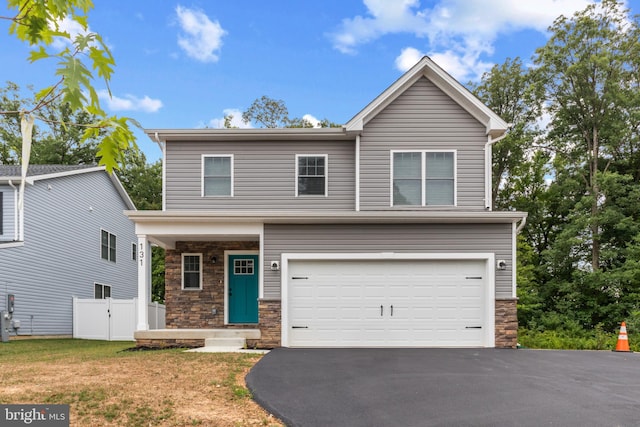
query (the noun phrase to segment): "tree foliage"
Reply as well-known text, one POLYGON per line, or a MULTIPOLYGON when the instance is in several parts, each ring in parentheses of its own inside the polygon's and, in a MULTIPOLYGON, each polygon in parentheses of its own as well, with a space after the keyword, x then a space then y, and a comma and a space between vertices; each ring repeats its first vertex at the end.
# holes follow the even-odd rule
MULTIPOLYGON (((56 99, 44 106, 41 111, 42 120, 34 126, 32 139, 33 143, 30 164, 93 164, 97 162, 97 157, 99 138, 83 139, 84 127, 94 122, 95 118, 83 110, 79 110, 74 113, 68 104, 63 103, 60 99, 56 99)), ((22 140, 20 133, 20 113, 13 113, 0 115, 0 139, 2 143, 0 147, 0 164, 21 164, 22 140)), ((25 98, 21 95, 21 89, 14 83, 8 81, 6 87, 0 89, 0 111, 19 111, 26 105, 33 103, 33 97, 25 98)))
POLYGON ((490 106, 513 124, 512 135, 496 144, 494 152, 495 169, 494 178, 500 183, 493 189, 497 207, 528 211, 527 225, 518 241, 518 274, 519 318, 521 325, 537 331, 583 328, 598 331, 612 331, 623 319, 629 319, 631 328, 640 326, 640 205, 640 26, 638 18, 630 15, 621 2, 604 0, 568 17, 560 16, 549 29, 550 37, 547 43, 536 51, 533 68, 525 70, 517 59, 493 68, 473 90, 490 106), (536 129, 535 121, 547 116, 547 129, 536 129))
MULTIPOLYGON (((315 125, 305 118, 290 118, 288 110, 284 101, 273 99, 264 95, 256 100, 242 113, 242 119, 245 124, 254 123, 267 128, 313 128, 315 125)), ((317 126, 321 127, 340 127, 342 126, 327 119, 322 119, 317 126)), ((231 121, 234 116, 225 116, 224 126, 227 128, 231 127, 231 121)))
POLYGON ((88 31, 88 14, 93 5, 91 0, 73 0, 53 1, 31 0, 7 0, 9 10, 14 12, 13 16, 0 17, 10 22, 8 32, 31 47, 28 59, 31 63, 48 60, 56 64, 52 84, 37 91, 33 100, 27 105, 19 105, 20 109, 0 111, 2 115, 19 115, 21 119, 27 117, 33 117, 48 122, 55 121, 61 126, 77 125, 82 129, 81 142, 98 139, 98 160, 110 171, 123 162, 123 152, 135 145, 135 138, 129 125, 139 126, 133 119, 125 117, 110 116, 101 108, 97 92, 94 86, 94 78, 99 78, 110 95, 109 83, 115 67, 115 61, 108 47, 98 33, 88 31), (68 107, 68 115, 48 116, 47 106, 59 101, 68 107), (66 19, 82 27, 83 32, 73 35, 63 29, 62 24, 66 19), (91 123, 71 123, 66 121, 81 112, 93 119, 91 123), (56 51, 52 46, 54 40, 63 40, 66 46, 56 51))

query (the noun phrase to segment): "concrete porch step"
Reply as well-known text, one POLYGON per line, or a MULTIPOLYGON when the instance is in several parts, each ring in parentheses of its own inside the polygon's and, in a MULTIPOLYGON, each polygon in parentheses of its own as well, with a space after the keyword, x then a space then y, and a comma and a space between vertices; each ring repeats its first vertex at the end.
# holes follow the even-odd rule
POLYGON ((261 333, 259 329, 161 329, 155 330, 138 331, 134 332, 134 339, 160 340, 167 339, 197 339, 220 338, 235 338, 252 339, 257 340, 261 338, 261 333))
POLYGON ((240 349, 246 347, 246 339, 241 337, 216 337, 214 338, 206 338, 204 342, 204 347, 228 347, 240 349))

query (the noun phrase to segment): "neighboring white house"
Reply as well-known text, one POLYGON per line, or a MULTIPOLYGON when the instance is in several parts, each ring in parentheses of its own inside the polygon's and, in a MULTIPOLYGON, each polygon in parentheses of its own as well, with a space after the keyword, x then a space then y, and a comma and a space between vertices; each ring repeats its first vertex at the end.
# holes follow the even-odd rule
POLYGON ((134 231, 134 224, 122 212, 135 207, 115 174, 108 174, 104 168, 91 165, 31 165, 27 173, 23 210, 19 208, 18 196, 21 179, 19 166, 0 165, 0 310, 6 310, 8 293, 15 295, 15 309, 13 319, 19 321, 18 335, 72 335, 72 297, 85 298, 134 298, 137 293, 137 238, 134 231))

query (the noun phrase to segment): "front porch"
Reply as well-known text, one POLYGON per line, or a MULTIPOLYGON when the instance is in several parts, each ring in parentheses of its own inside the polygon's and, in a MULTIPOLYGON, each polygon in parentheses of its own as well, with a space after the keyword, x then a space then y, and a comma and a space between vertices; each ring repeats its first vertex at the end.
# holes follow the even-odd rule
POLYGON ((134 336, 139 347, 165 347, 170 346, 203 347, 207 340, 241 340, 240 346, 266 349, 280 346, 281 341, 280 332, 281 305, 280 300, 265 299, 263 289, 264 264, 262 254, 263 224, 243 223, 199 219, 190 219, 183 222, 158 221, 154 218, 152 222, 136 221, 136 231, 138 235, 138 259, 139 265, 138 286, 139 300, 147 300, 150 295, 150 256, 150 245, 155 244, 165 249, 165 287, 166 329, 150 331, 146 319, 146 312, 139 314, 137 327, 134 336))

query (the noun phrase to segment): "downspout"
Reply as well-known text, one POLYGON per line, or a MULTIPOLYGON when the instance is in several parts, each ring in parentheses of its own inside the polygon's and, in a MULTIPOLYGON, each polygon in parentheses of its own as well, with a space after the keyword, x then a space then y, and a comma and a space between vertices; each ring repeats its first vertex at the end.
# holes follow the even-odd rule
POLYGON ((154 137, 155 141, 161 149, 162 155, 162 211, 166 211, 166 156, 165 143, 160 140, 158 132, 155 132, 154 137))
MULTIPOLYGON (((492 209, 492 155, 491 146, 496 143, 503 139, 508 135, 505 130, 505 133, 495 139, 491 139, 489 134, 488 139, 484 149, 485 153, 485 209, 491 211, 492 209)), ((507 125, 510 129, 511 124, 507 125)))
POLYGON ((524 227, 526 225, 527 217, 523 217, 520 223, 516 229, 516 234, 519 234, 520 232, 524 227))
POLYGON ((18 188, 13 184, 11 180, 9 180, 8 183, 11 188, 13 188, 14 192, 14 232, 13 237, 14 235, 14 240, 20 241, 18 233, 18 218, 19 214, 18 209, 18 188))
POLYGON ((355 153, 355 186, 356 184, 355 193, 355 208, 356 212, 360 212, 360 134, 356 134, 355 153))

